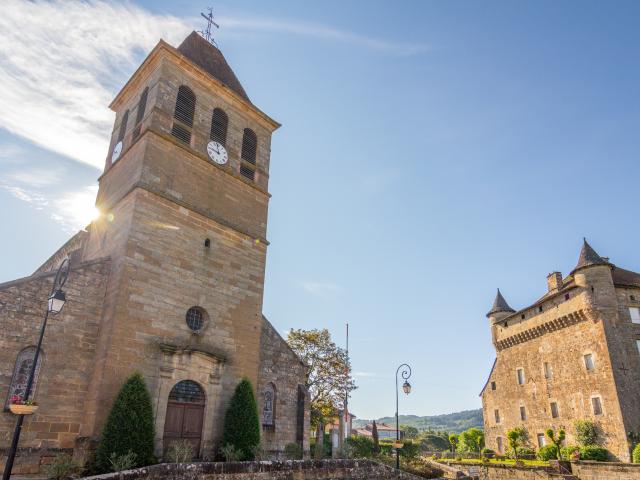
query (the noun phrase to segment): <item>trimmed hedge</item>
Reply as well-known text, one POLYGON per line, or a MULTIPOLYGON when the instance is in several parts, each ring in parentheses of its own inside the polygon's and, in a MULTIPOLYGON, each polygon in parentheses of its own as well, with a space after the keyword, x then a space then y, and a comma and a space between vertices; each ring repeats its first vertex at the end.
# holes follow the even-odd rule
POLYGON ((604 448, 597 446, 592 445, 590 446, 585 446, 580 448, 580 459, 583 460, 604 461, 608 461, 608 450, 604 448))
POLYGON ((539 448, 537 455, 539 459, 544 461, 553 460, 557 459, 557 447, 554 445, 546 445, 539 448))
POLYGON ((232 445, 241 452, 241 456, 240 460, 253 460, 255 448, 260 444, 260 429, 257 405, 251 382, 244 377, 237 386, 226 413, 224 424, 222 444, 224 446, 232 445))
POLYGON ((353 458, 372 458, 374 451, 374 441, 370 438, 359 435, 346 438, 346 442, 352 450, 353 458))
POLYGON ((115 453, 117 458, 131 452, 135 454, 135 467, 147 466, 156 463, 156 459, 154 455, 154 421, 151 397, 141 373, 136 372, 126 381, 115 400, 103 430, 96 452, 96 467, 99 472, 109 472, 113 470, 110 460, 111 455, 115 453))

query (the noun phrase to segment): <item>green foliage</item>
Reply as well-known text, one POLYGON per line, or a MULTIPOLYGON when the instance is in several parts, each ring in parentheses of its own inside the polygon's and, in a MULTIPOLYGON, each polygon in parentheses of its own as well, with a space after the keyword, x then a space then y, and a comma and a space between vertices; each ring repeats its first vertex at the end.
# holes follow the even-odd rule
POLYGON ((408 439, 416 439, 419 435, 419 430, 415 427, 408 425, 400 425, 400 430, 404 433, 404 437, 408 439))
POLYGON ((233 462, 241 460, 243 452, 231 444, 226 444, 220 448, 220 452, 226 462, 233 462))
POLYGON ((414 443, 410 440, 406 440, 403 445, 399 452, 400 454, 408 459, 414 459, 418 456, 419 452, 419 444, 414 443))
POLYGON ((526 438, 526 433, 522 427, 518 427, 510 430, 506 434, 509 447, 511 450, 512 459, 513 458, 517 460, 519 456, 518 448, 521 447, 526 438))
POLYGON ((547 445, 540 447, 537 453, 538 459, 546 461, 558 458, 558 449, 555 445, 551 444, 552 445, 547 445))
POLYGON ((194 455, 193 445, 188 440, 184 439, 180 439, 172 442, 169 446, 167 453, 167 457, 171 462, 176 463, 185 463, 193 459, 194 455))
POLYGON ((380 452, 379 436, 376 422, 374 419, 373 423, 372 428, 373 453, 375 454, 379 454, 380 452))
POLYGON ((456 451, 458 447, 459 441, 459 436, 455 434, 450 434, 448 439, 453 451, 456 451))
POLYGON ((76 475, 80 472, 81 467, 80 463, 67 454, 61 454, 56 456, 51 464, 45 466, 43 470, 48 479, 57 480, 64 480, 76 475))
MULTIPOLYGON (((415 427, 420 431, 424 431, 432 433, 437 431, 442 432, 460 433, 471 428, 483 428, 483 422, 482 409, 479 409, 434 416, 400 415, 399 420, 401 424, 415 427)), ((365 419, 354 419, 354 428, 361 428, 372 421, 365 419)), ((375 420, 379 423, 391 423, 395 424, 395 417, 384 417, 375 420)))
POLYGON ((369 438, 364 436, 358 435, 346 439, 346 443, 350 446, 351 450, 351 458, 369 458, 373 456, 374 452, 374 444, 373 440, 369 438))
POLYGON ((463 432, 459 436, 459 442, 457 450, 461 452, 480 452, 484 446, 484 432, 477 428, 472 428, 463 432))
POLYGON ((551 441, 556 448, 557 459, 560 460, 560 451, 561 445, 564 440, 566 435, 564 430, 560 429, 556 437, 554 430, 550 428, 545 431, 546 437, 551 441))
POLYGON ((260 442, 260 429, 257 405, 252 386, 250 381, 245 378, 238 384, 232 397, 227 411, 225 417, 222 444, 226 446, 231 445, 235 447, 240 453, 240 460, 251 460, 253 457, 253 450, 260 442))
POLYGON ((290 460, 301 460, 303 457, 303 450, 301 446, 297 443, 289 443, 285 446, 284 453, 285 457, 290 460))
POLYGON ((568 445, 560 448, 560 456, 562 460, 571 460, 571 458, 574 453, 575 452, 580 450, 579 446, 573 445, 568 445))
POLYGON ((582 460, 603 461, 607 461, 608 457, 608 450, 604 448, 597 446, 591 445, 589 446, 584 446, 580 448, 580 459, 582 460))
POLYGON ((582 446, 599 445, 599 436, 598 427, 596 423, 592 421, 588 420, 578 420, 574 422, 575 433, 576 431, 575 437, 579 445, 582 446))
POLYGON ((131 452, 135 455, 135 463, 133 467, 145 466, 155 463, 154 448, 154 419, 151 398, 142 375, 135 372, 125 383, 116 398, 103 430, 96 454, 96 466, 99 472, 109 472, 112 468, 110 459, 113 453, 117 457, 123 456, 131 452))
POLYGON ((430 434, 426 434, 421 440, 421 449, 429 451, 446 451, 450 449, 450 444, 448 438, 444 438, 442 435, 430 434))
POLYGON ((528 447, 522 446, 518 446, 515 453, 510 451, 506 456, 506 458, 511 459, 516 459, 520 460, 525 459, 530 460, 536 458, 536 453, 534 449, 528 447), (516 456, 514 456, 517 455, 517 459, 516 456))
POLYGON ((114 451, 110 456, 109 460, 111 465, 111 470, 114 472, 119 472, 132 469, 135 465, 136 461, 136 454, 130 451, 123 455, 117 455, 114 451))
POLYGON ((483 457, 489 458, 493 458, 495 456, 496 452, 494 450, 484 447, 486 448, 483 448, 481 453, 483 457))
POLYGON ((638 443, 633 450, 632 459, 633 459, 633 463, 640 463, 640 443, 638 443))

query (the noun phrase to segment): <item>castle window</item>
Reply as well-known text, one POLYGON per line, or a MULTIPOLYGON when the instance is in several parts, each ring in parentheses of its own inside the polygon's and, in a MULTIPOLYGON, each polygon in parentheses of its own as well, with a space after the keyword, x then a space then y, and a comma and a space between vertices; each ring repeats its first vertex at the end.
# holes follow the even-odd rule
POLYGON ((558 406, 556 402, 551 402, 550 405, 551 414, 552 418, 558 418, 559 414, 558 410, 558 406))
POLYGON ((602 415, 603 411, 602 410, 601 398, 599 397, 593 397, 591 398, 593 413, 595 415, 602 415))
POLYGON ((262 421, 263 427, 270 428, 275 427, 275 416, 276 394, 275 386, 270 382, 265 388, 263 392, 263 402, 262 421))
POLYGON ((138 138, 141 132, 141 123, 144 117, 146 107, 148 92, 149 88, 147 86, 143 91, 141 95, 138 103, 136 115, 135 126, 133 131, 132 136, 134 140, 138 138))
POLYGON ((521 314, 521 319, 525 319, 525 314, 523 314, 525 313, 521 314))
POLYGON ((196 306, 189 308, 186 314, 186 324, 193 332, 198 333, 203 330, 206 324, 207 316, 206 312, 203 308, 196 306))
POLYGON ((496 389, 496 383, 497 382, 493 381, 491 383, 491 389, 495 391, 496 389))
POLYGON ((500 422, 500 413, 498 409, 495 409, 494 412, 495 423, 499 424, 500 422))
POLYGON ((545 446, 546 442, 545 435, 544 433, 538 433, 537 435, 537 439, 538 447, 540 448, 544 446, 545 446))
POLYGON ((127 124, 128 122, 129 110, 126 110, 121 120, 118 136, 116 142, 116 144, 121 141, 123 141, 126 131, 127 124))
POLYGON ((224 146, 226 145, 227 132, 228 126, 228 117, 224 111, 218 107, 213 110, 210 133, 210 139, 214 141, 219 143, 224 146))
POLYGON ((497 450, 500 453, 504 452, 503 451, 503 440, 500 436, 496 438, 497 450))
POLYGON ((243 137, 241 155, 242 163, 240 167, 240 174, 246 178, 253 181, 255 176, 255 169, 257 153, 257 135, 250 129, 245 127, 243 137))
POLYGON ((183 85, 179 87, 177 97, 174 114, 174 121, 172 129, 172 135, 185 143, 190 144, 191 140, 191 130, 193 126, 196 99, 195 95, 191 89, 183 85))
POLYGON ((639 352, 640 354, 640 340, 636 340, 637 346, 639 352))
POLYGON ((542 312, 543 311, 543 307, 541 306, 539 306, 538 309, 539 312, 542 312))
MULTIPOLYGON (((37 348, 32 346, 26 348, 19 352, 16 361, 10 386, 9 385, 8 394, 5 403, 7 409, 13 396, 18 396, 24 399, 28 379, 33 363, 34 356, 37 348)), ((35 372, 31 392, 31 398, 33 398, 42 363, 42 351, 41 351, 35 372)))
POLYGON ((520 368, 518 369, 517 370, 517 377, 518 385, 523 385, 525 384, 525 380, 524 369, 520 368))
POLYGON ((586 370, 589 371, 593 371, 594 369, 594 364, 593 355, 591 354, 585 354, 583 357, 586 370))
POLYGON ((635 301, 636 299, 634 295, 630 295, 629 297, 631 301, 635 301))
POLYGON ((204 244, 205 248, 209 248, 211 243, 210 239, 208 238, 206 238, 204 244))
POLYGON ((551 379, 553 375, 551 366, 548 362, 544 362, 543 366, 544 374, 545 379, 551 379))
POLYGON ((524 406, 520 406, 520 417, 522 421, 525 421, 527 418, 526 409, 524 406))
POLYGON ((640 308, 636 307, 630 307, 629 310, 631 318, 632 323, 640 324, 640 308))

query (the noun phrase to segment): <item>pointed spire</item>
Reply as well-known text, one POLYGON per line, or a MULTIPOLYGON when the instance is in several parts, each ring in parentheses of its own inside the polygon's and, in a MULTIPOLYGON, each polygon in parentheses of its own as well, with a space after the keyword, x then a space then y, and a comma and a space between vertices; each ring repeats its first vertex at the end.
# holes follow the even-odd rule
POLYGON ((516 311, 510 307, 502 295, 499 289, 498 289, 492 308, 486 315, 488 317, 496 313, 505 312, 512 313, 516 311))
POLYGON ((578 262, 576 266, 573 271, 575 271, 584 267, 595 265, 605 265, 610 263, 598 255, 596 251, 591 247, 585 238, 583 238, 583 245, 580 254, 578 262))

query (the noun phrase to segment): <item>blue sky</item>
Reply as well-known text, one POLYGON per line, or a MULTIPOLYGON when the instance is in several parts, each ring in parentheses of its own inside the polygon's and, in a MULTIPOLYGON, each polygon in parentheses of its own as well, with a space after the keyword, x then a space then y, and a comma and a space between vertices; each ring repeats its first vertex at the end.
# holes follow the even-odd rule
MULTIPOLYGON (((531 303, 546 290, 545 276, 553 269, 568 273, 577 261, 582 236, 619 266, 640 270, 638 211, 640 84, 640 2, 553 1, 273 2, 218 0, 214 5, 221 28, 216 34, 221 48, 255 104, 284 125, 273 137, 268 260, 264 311, 278 329, 327 327, 342 344, 346 321, 351 327, 351 355, 359 389, 352 395, 352 411, 361 418, 393 414, 395 366, 406 361, 413 366, 413 392, 401 402, 401 413, 435 414, 480 407, 479 394, 494 357, 485 315, 499 286, 514 309, 531 303)), ((178 1, 87 3, 8 0, 0 19, 0 222, 6 226, 0 244, 4 252, 0 282, 29 274, 76 230, 90 214, 113 120, 107 103, 161 36, 176 46, 190 30, 202 28, 200 2, 178 1)))

